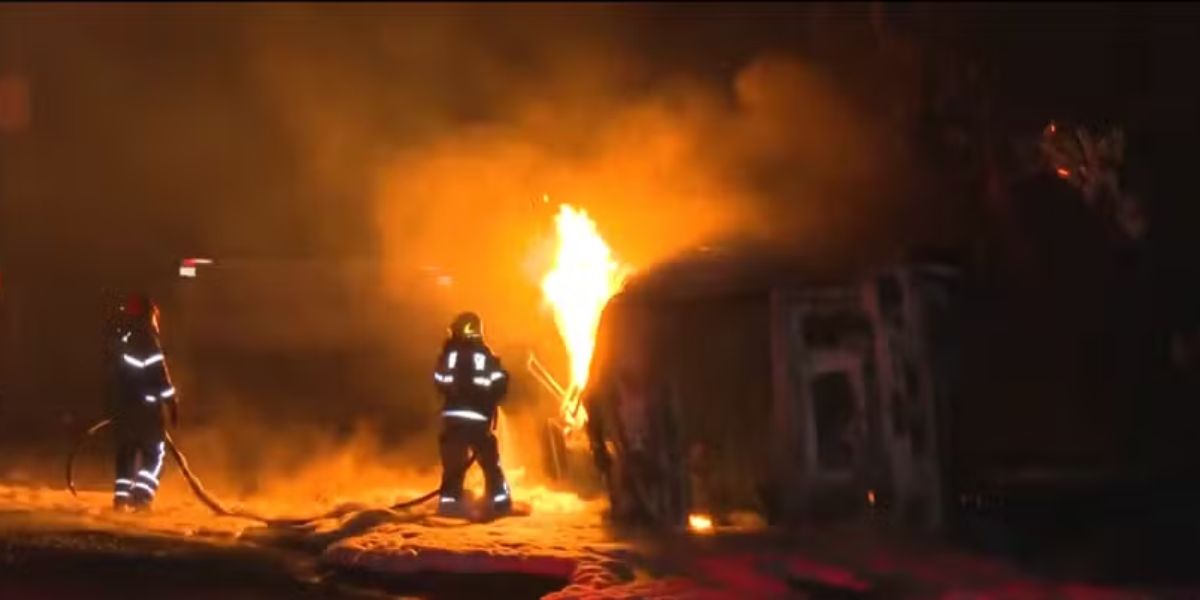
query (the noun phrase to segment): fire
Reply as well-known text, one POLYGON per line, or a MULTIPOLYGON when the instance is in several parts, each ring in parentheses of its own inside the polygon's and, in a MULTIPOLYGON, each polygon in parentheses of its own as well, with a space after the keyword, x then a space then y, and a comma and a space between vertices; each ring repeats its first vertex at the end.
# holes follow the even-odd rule
POLYGON ((708 515, 700 514, 689 514, 688 521, 689 529, 696 533, 708 533, 713 531, 713 524, 711 519, 708 515))
POLYGON ((584 210, 563 204, 555 218, 557 242, 553 267, 543 278, 541 288, 548 303, 553 309, 556 326, 566 348, 569 360, 569 384, 563 398, 561 410, 567 431, 578 430, 587 422, 587 414, 581 403, 581 394, 587 383, 601 313, 610 298, 620 290, 629 270, 615 259, 611 250, 598 231, 595 223, 584 210))
POLYGON ((1065 179, 1070 177, 1070 171, 1067 169, 1059 166, 1056 170, 1057 175, 1061 178, 1065 179))

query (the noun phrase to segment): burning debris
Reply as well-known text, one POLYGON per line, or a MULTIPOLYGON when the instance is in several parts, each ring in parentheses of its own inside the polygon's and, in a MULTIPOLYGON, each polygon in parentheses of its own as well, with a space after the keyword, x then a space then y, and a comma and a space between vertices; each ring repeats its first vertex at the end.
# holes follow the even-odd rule
POLYGON ((710 516, 702 514, 691 514, 688 518, 688 526, 691 531, 704 534, 711 533, 713 530, 713 524, 710 516))
MULTIPOLYGON (((584 210, 563 204, 555 218, 557 243, 553 268, 544 277, 541 287, 547 302, 553 311, 555 322, 569 358, 569 384, 564 389, 550 378, 551 386, 562 398, 561 417, 565 434, 569 438, 585 426, 588 416, 581 399, 588 380, 601 315, 608 302, 621 288, 629 272, 628 268, 617 261, 593 221, 584 210)), ((538 364, 533 367, 545 378, 550 374, 538 364)))
POLYGON ((1148 225, 1142 201, 1123 188, 1120 175, 1125 163, 1125 135, 1121 128, 1112 128, 1099 134, 1084 127, 1061 126, 1052 121, 1043 131, 1038 146, 1042 162, 1059 177, 1078 189, 1088 207, 1106 216, 1131 240, 1139 240, 1145 235, 1148 225))

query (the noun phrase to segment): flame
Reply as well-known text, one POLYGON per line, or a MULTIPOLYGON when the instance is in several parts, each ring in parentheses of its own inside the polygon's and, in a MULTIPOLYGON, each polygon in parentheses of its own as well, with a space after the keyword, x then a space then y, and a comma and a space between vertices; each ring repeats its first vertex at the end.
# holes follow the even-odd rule
POLYGON ((1056 170, 1057 175, 1061 178, 1065 179, 1070 177, 1070 171, 1063 167, 1058 167, 1056 170))
POLYGON ((713 524, 711 519, 708 515, 700 514, 690 514, 688 518, 688 525, 690 530, 696 533, 709 533, 713 531, 713 524))
POLYGON ((629 270, 615 259, 611 250, 598 231, 595 223, 584 210, 563 204, 555 218, 557 241, 553 267, 543 278, 541 287, 546 300, 553 310, 555 322, 569 357, 569 385, 562 399, 561 414, 568 432, 581 429, 587 420, 587 414, 581 403, 581 394, 587 383, 601 313, 610 298, 620 290, 629 270))

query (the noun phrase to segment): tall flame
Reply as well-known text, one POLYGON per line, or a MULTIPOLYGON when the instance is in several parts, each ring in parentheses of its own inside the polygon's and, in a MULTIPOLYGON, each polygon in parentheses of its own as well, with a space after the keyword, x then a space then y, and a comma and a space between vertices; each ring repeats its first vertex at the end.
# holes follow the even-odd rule
POLYGON ((614 258, 611 250, 598 231, 595 223, 584 210, 563 204, 555 218, 557 241, 554 265, 542 280, 542 292, 553 310, 556 325, 569 357, 570 383, 563 399, 562 415, 568 431, 580 429, 587 422, 587 414, 581 403, 581 394, 587 383, 601 313, 609 300, 622 288, 628 270, 614 258))

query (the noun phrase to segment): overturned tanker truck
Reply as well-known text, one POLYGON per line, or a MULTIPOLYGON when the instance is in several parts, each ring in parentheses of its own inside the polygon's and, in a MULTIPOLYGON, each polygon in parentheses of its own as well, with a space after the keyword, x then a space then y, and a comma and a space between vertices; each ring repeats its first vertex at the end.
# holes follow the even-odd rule
POLYGON ((705 248, 636 278, 608 304, 602 319, 585 403, 590 416, 588 436, 617 520, 669 527, 684 526, 693 513, 709 514, 718 525, 743 511, 764 515, 771 524, 870 516, 918 530, 938 530, 947 518, 946 406, 953 391, 956 269, 938 263, 916 263, 879 270, 848 280, 819 280, 779 253, 705 248))

